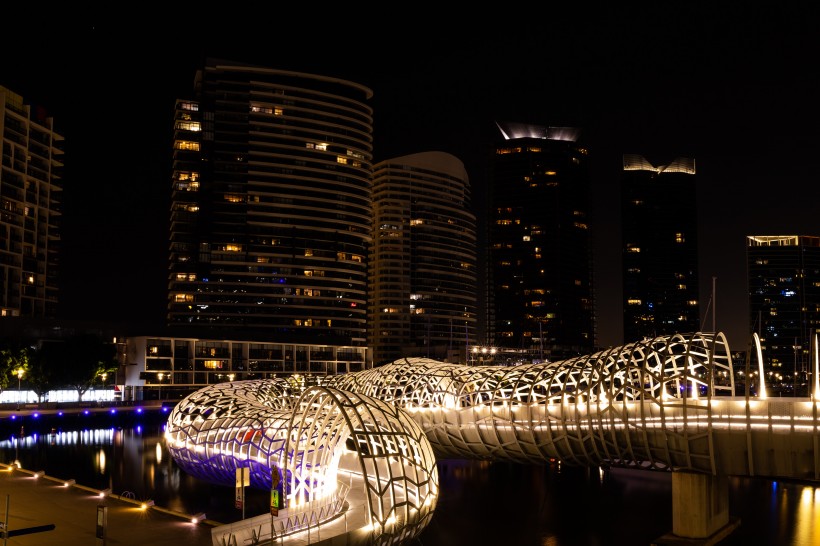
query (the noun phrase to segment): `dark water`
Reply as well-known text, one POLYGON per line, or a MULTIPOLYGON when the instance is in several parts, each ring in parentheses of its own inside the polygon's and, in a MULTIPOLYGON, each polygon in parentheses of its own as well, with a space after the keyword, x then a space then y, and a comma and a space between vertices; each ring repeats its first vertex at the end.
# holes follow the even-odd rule
MULTIPOLYGON (((481 545, 523 546, 620 545, 646 545, 672 529, 671 476, 667 473, 621 470, 580 469, 563 465, 528 465, 458 460, 439 461, 441 494, 431 523, 413 544, 428 546, 481 545)), ((234 506, 234 487, 211 485, 182 473, 168 454, 163 437, 165 415, 158 412, 140 415, 107 415, 91 418, 52 418, 48 421, 29 419, 0 422, 0 461, 10 463, 19 458, 22 467, 98 489, 107 489, 187 514, 206 513, 209 519, 227 523, 241 519, 243 513, 234 506)), ((811 484, 742 478, 730 478, 730 515, 741 520, 741 526, 721 546, 757 544, 806 546, 820 544, 820 487, 811 484)), ((245 517, 266 513, 270 492, 248 489, 245 508, 245 517)))

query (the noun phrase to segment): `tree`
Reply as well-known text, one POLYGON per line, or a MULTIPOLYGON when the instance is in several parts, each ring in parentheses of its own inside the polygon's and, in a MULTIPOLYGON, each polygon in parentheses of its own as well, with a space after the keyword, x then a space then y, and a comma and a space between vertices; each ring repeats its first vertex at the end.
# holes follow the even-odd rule
POLYGON ((30 355, 28 347, 14 346, 8 346, 0 350, 0 393, 7 389, 13 377, 17 379, 19 369, 25 374, 28 372, 30 355))
POLYGON ((28 385, 29 385, 38 398, 38 403, 42 402, 44 398, 56 386, 59 368, 62 358, 61 351, 63 343, 59 341, 42 341, 36 347, 29 359, 29 364, 28 371, 26 375, 28 385))
POLYGON ((117 370, 116 355, 116 347, 112 344, 104 341, 98 336, 91 334, 80 334, 68 339, 62 349, 62 364, 59 368, 59 381, 62 386, 76 390, 80 401, 85 394, 103 373, 113 373, 117 370))

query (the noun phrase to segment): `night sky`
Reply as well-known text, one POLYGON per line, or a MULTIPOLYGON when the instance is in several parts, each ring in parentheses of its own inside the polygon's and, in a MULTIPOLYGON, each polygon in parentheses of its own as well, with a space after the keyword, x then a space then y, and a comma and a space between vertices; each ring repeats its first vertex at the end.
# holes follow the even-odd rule
POLYGON ((494 120, 582 128, 581 142, 590 149, 593 183, 593 227, 599 346, 621 345, 619 178, 623 153, 643 154, 653 165, 667 164, 678 156, 695 158, 698 173, 701 305, 706 331, 711 329, 712 312, 706 308, 715 277, 717 329, 726 332, 732 349, 746 349, 749 331, 744 238, 752 234, 820 235, 820 195, 817 172, 820 91, 817 53, 820 31, 816 9, 784 13, 735 3, 702 9, 686 5, 637 10, 616 6, 594 13, 591 4, 510 15, 461 12, 456 19, 420 4, 389 12, 327 12, 314 5, 304 14, 296 8, 231 2, 232 14, 219 13, 207 22, 142 11, 123 15, 83 8, 60 17, 19 13, 4 21, 0 84, 45 108, 66 140, 61 315, 67 318, 140 325, 146 335, 164 324, 173 101, 190 96, 196 66, 206 56, 341 77, 373 88, 375 161, 433 149, 452 153, 465 162, 480 207, 488 150, 497 136, 494 120))

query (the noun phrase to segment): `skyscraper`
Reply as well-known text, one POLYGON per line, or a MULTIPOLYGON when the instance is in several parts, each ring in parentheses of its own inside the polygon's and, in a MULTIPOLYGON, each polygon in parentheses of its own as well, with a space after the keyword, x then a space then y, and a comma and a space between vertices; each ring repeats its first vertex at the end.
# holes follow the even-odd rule
POLYGON ((773 383, 778 379, 795 389, 794 374, 798 374, 797 388, 806 376, 810 361, 810 339, 820 324, 820 236, 779 235, 754 235, 747 237, 746 249, 750 316, 749 321, 750 333, 757 333, 761 339, 764 367, 775 375, 773 383))
POLYGON ((373 190, 374 232, 370 264, 370 301, 371 317, 369 342, 376 365, 407 356, 421 356, 459 362, 465 361, 468 348, 475 340, 477 298, 476 273, 476 220, 471 208, 471 192, 467 173, 462 162, 452 155, 441 152, 426 152, 385 160, 375 165, 373 190))
POLYGON ((178 100, 175 113, 170 238, 170 268, 167 321, 170 328, 225 338, 227 332, 246 337, 359 346, 366 344, 367 255, 371 237, 372 108, 367 104, 373 93, 365 86, 338 78, 266 68, 208 58, 195 79, 195 100, 178 100))
POLYGON ((698 248, 695 161, 689 158, 677 158, 667 165, 654 166, 641 155, 625 154, 623 158, 621 189, 623 272, 623 314, 624 342, 629 343, 643 338, 683 332, 701 331, 699 303, 698 248))
POLYGON ((529 352, 529 356, 555 360, 589 352, 595 345, 590 228, 590 179, 588 169, 588 150, 577 142, 580 130, 568 127, 549 127, 517 123, 497 123, 503 139, 495 149, 491 167, 488 220, 488 337, 496 346, 529 352))
POLYGON ((0 317, 55 318, 58 304, 58 256, 60 240, 60 221, 63 163, 63 137, 54 131, 54 121, 42 108, 25 103, 23 97, 4 87, 0 87, 0 138, 2 142, 2 167, 0 171, 0 317))

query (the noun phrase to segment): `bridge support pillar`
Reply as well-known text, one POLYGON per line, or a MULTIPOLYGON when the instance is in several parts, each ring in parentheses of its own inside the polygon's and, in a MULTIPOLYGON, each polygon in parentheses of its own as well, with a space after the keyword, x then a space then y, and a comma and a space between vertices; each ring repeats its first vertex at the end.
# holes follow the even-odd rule
POLYGON ((672 493, 673 527, 672 534, 666 535, 654 543, 657 544, 690 544, 706 545, 715 544, 729 535, 740 524, 739 520, 729 522, 728 481, 727 476, 705 474, 681 471, 672 471, 672 493))

